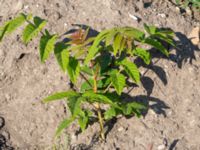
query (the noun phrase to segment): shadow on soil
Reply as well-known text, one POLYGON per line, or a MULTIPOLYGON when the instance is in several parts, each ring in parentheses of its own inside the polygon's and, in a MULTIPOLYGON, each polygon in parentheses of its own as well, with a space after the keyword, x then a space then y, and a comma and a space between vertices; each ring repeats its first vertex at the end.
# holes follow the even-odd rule
MULTIPOLYGON (((177 40, 173 42, 175 42, 176 43, 175 54, 170 54, 168 58, 159 53, 154 49, 150 49, 152 56, 152 60, 158 59, 153 63, 152 61, 150 65, 148 65, 144 64, 142 60, 139 58, 133 61, 135 62, 139 68, 141 66, 147 69, 145 73, 141 76, 141 82, 143 86, 147 93, 147 95, 140 95, 133 97, 130 96, 130 93, 137 85, 133 83, 128 82, 126 83, 132 86, 132 87, 127 93, 123 93, 122 95, 123 99, 130 99, 134 101, 141 102, 146 105, 148 109, 142 113, 144 117, 147 114, 149 109, 152 109, 156 114, 165 116, 166 118, 166 114, 165 110, 171 108, 164 102, 165 101, 158 98, 154 97, 151 96, 154 86, 154 81, 149 77, 145 75, 149 71, 153 71, 162 82, 165 86, 168 83, 166 73, 163 68, 155 64, 161 59, 166 59, 170 61, 172 61, 177 64, 178 68, 180 68, 181 69, 184 63, 189 62, 191 65, 193 60, 195 60, 195 51, 200 51, 198 47, 192 44, 191 39, 189 39, 183 34, 179 32, 174 33, 176 34, 177 40)), ((92 149, 93 146, 100 142, 98 138, 98 134, 96 133, 95 133, 92 138, 89 145, 83 143, 70 148, 73 150, 88 150, 92 149)), ((117 121, 117 117, 105 123, 105 129, 107 129, 105 133, 106 137, 108 134, 112 129, 117 121)), ((99 32, 86 25, 76 24, 74 25, 80 27, 85 30, 89 28, 88 37, 92 37, 97 35, 99 32)), ((176 140, 171 144, 170 149, 173 149, 178 141, 179 140, 176 140)), ((73 33, 77 31, 77 29, 73 29, 65 33, 66 34, 73 33)), ((168 49, 170 52, 171 47, 165 43, 163 43, 168 49)), ((69 41, 69 39, 65 39, 62 41, 69 41)), ((93 123, 97 121, 98 120, 93 120, 93 123)), ((78 130, 77 134, 81 133, 78 130)))
POLYGON ((5 136, 1 134, 1 131, 5 125, 5 121, 3 117, 0 116, 0 150, 14 150, 14 148, 10 146, 7 142, 8 138, 7 140, 5 136))

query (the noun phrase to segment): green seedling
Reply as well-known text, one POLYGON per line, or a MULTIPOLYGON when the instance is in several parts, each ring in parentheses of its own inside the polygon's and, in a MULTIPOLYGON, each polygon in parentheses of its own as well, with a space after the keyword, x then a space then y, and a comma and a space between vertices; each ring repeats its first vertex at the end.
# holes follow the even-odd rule
POLYGON ((46 29, 44 29, 47 21, 38 17, 32 17, 31 15, 22 14, 5 23, 0 29, 0 41, 7 35, 11 33, 20 26, 26 25, 22 33, 22 41, 27 45, 34 38, 38 36, 40 37, 39 48, 40 60, 44 63, 49 57, 52 52, 54 54, 61 69, 69 78, 72 83, 79 89, 66 91, 55 93, 42 100, 46 103, 60 100, 64 100, 71 113, 70 117, 63 120, 58 126, 56 133, 56 137, 60 136, 63 130, 68 127, 72 122, 77 121, 82 131, 83 131, 87 128, 89 123, 95 118, 98 120, 100 127, 100 134, 101 139, 105 140, 105 135, 104 126, 105 122, 119 115, 126 116, 135 116, 140 117, 143 110, 148 108, 142 103, 130 100, 126 101, 120 98, 126 87, 130 87, 127 81, 140 85, 140 73, 138 68, 134 61, 136 58, 142 59, 148 66, 151 62, 151 54, 149 50, 143 48, 145 44, 160 51, 163 55, 168 56, 169 54, 168 50, 163 46, 162 42, 166 42, 173 46, 174 46, 173 39, 174 34, 172 31, 159 29, 153 26, 144 25, 145 32, 132 27, 118 27, 101 31, 98 35, 91 37, 87 36, 90 29, 84 29, 80 28, 73 33, 65 35, 69 40, 66 43, 61 37, 56 34, 52 34, 46 29))

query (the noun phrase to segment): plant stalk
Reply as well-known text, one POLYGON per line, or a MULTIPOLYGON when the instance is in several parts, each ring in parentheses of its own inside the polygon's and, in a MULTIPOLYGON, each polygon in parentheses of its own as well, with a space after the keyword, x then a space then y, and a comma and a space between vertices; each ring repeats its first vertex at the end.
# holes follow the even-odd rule
MULTIPOLYGON (((105 140, 104 130, 103 119, 101 111, 101 108, 99 103, 98 103, 94 104, 94 105, 97 110, 98 117, 100 128, 100 136, 102 140, 105 140)), ((98 72, 94 73, 94 85, 93 89, 94 93, 97 93, 97 73, 98 72)))

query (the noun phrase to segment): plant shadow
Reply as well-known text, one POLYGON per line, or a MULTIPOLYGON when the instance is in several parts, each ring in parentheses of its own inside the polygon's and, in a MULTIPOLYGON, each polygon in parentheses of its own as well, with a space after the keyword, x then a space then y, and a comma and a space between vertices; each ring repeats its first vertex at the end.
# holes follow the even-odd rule
POLYGON ((5 119, 4 118, 0 116, 0 150, 14 150, 14 148, 9 145, 8 146, 7 140, 9 139, 5 139, 7 138, 2 134, 1 135, 1 131, 5 125, 5 119))

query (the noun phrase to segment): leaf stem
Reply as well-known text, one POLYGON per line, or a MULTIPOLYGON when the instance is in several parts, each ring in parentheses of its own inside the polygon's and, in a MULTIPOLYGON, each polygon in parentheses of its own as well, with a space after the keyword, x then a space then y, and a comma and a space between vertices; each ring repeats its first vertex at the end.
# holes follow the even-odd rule
MULTIPOLYGON (((103 119, 101 111, 101 108, 99 103, 97 103, 94 105, 97 110, 98 117, 99 121, 100 129, 100 136, 102 140, 105 140, 104 130, 103 119)), ((97 93, 97 78, 98 70, 97 68, 96 72, 93 72, 94 76, 94 82, 93 89, 94 93, 97 93)))
POLYGON ((85 75, 80 72, 81 77, 92 87, 93 87, 91 83, 90 84, 89 80, 84 76, 85 75))

